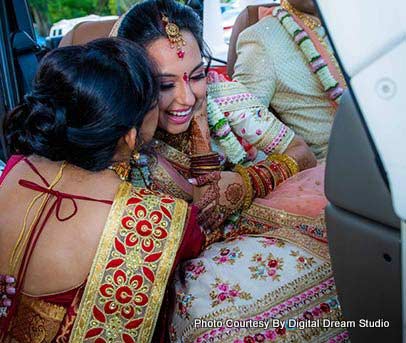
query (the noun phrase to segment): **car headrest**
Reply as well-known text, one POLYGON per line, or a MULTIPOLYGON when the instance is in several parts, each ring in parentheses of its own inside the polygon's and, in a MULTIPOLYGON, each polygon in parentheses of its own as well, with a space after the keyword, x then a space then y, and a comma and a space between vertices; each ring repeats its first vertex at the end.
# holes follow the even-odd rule
POLYGON ((108 37, 111 30, 113 26, 117 20, 112 18, 111 20, 97 21, 88 21, 82 22, 78 24, 62 38, 59 47, 75 45, 80 45, 85 44, 93 40, 100 38, 104 38, 108 37))
POLYGON ((259 12, 259 7, 270 7, 275 6, 275 4, 271 4, 267 4, 257 5, 248 6, 240 13, 235 22, 232 31, 230 39, 227 60, 227 72, 230 78, 233 76, 235 63, 237 58, 236 47, 237 42, 239 34, 244 30, 250 26, 258 22, 259 12))

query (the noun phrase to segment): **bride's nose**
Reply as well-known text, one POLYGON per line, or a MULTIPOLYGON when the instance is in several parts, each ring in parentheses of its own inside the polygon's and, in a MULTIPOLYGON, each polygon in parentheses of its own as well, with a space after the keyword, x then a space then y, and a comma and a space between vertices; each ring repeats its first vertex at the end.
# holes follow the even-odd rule
POLYGON ((178 87, 176 95, 176 101, 180 104, 186 106, 191 107, 195 104, 196 100, 196 97, 191 86, 189 82, 185 82, 179 87, 178 87))

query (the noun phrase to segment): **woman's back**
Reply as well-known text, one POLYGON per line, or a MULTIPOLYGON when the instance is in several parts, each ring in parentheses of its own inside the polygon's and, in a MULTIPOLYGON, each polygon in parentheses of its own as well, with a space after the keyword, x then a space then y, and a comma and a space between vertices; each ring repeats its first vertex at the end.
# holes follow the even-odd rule
MULTIPOLYGON (((90 269, 111 205, 118 187, 120 181, 111 170, 93 173, 71 165, 66 165, 63 169, 62 177, 52 189, 65 194, 59 210, 53 210, 34 248, 22 289, 25 294, 36 296, 58 293, 77 287, 85 281, 90 269), (81 196, 104 201, 76 200, 69 199, 69 195, 81 196), (73 201, 77 204, 78 211, 70 220, 62 221, 57 218, 56 214, 63 219, 73 214, 75 209, 73 201)), ((19 185, 19 180, 25 180, 42 187, 47 188, 40 176, 36 174, 31 166, 22 158, 7 174, 1 185, 0 204, 3 214, 0 218, 0 242, 3 252, 0 256, 0 274, 7 274, 10 258, 22 230, 24 219, 33 198, 44 193, 39 189, 35 190, 19 185)), ((61 168, 62 162, 52 162, 43 158, 33 156, 28 159, 49 184, 53 181, 61 168)), ((26 228, 30 228, 43 197, 35 203, 28 215, 26 228)), ((57 197, 52 195, 36 228, 37 232, 57 197)))

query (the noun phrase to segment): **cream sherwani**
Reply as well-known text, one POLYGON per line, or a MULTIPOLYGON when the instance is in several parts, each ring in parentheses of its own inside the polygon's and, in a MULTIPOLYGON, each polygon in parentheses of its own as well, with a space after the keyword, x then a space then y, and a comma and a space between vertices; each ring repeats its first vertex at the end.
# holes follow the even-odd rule
MULTIPOLYGON (((237 59, 233 78, 239 81, 247 87, 249 91, 256 95, 265 106, 271 107, 278 113, 278 117, 298 134, 303 137, 318 158, 324 158, 327 152, 328 142, 335 111, 327 97, 318 78, 310 70, 302 52, 276 18, 267 16, 254 25, 246 29, 240 34, 237 44, 237 59)), ((325 30, 321 26, 315 31, 322 39, 326 39, 325 30)))

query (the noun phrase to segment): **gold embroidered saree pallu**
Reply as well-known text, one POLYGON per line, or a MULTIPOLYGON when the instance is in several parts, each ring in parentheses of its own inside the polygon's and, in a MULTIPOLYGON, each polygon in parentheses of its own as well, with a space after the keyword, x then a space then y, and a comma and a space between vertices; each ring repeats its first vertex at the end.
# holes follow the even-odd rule
POLYGON ((70 342, 76 343, 83 342, 151 342, 168 281, 177 252, 182 242, 188 206, 184 201, 144 189, 134 188, 128 183, 124 183, 120 187, 101 238, 70 338, 70 342))

